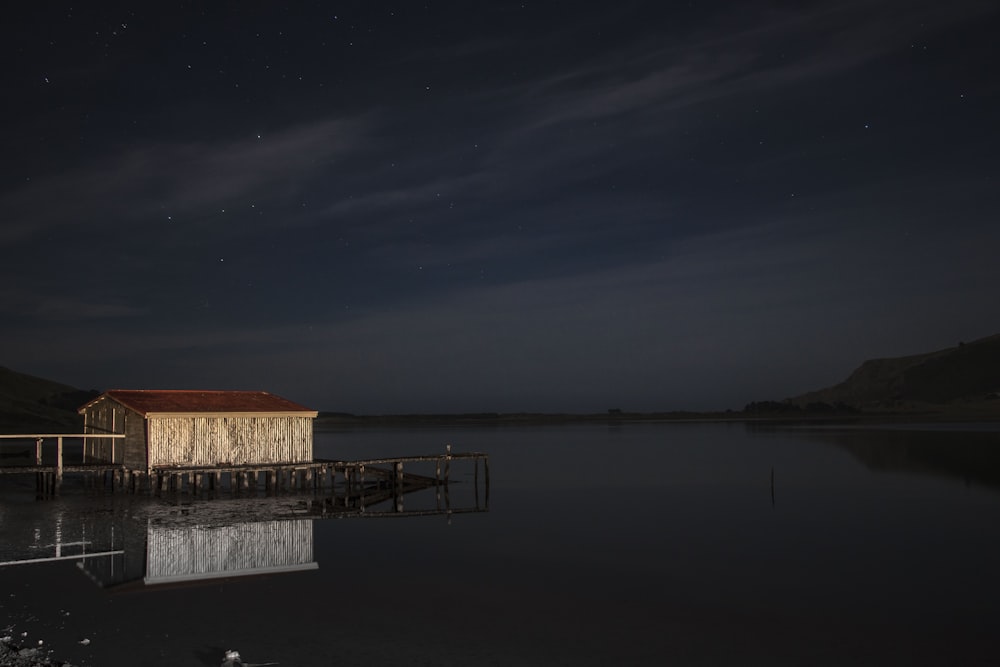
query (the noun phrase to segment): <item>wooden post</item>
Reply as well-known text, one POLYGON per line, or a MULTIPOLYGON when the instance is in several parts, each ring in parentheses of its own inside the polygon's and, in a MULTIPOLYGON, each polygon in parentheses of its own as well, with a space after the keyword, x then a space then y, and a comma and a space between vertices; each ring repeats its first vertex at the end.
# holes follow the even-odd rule
POLYGON ((487 456, 483 458, 484 465, 485 487, 485 509, 489 509, 490 482, 489 467, 489 457, 487 456))
POLYGON ((35 464, 40 466, 42 462, 42 446, 43 438, 36 438, 35 464))
POLYGON ((475 457, 473 460, 474 464, 474 488, 475 504, 477 511, 479 508, 479 458, 475 457))
POLYGON ((445 468, 444 478, 445 480, 445 484, 447 486, 450 474, 451 452, 451 444, 446 445, 445 468))
POLYGON ((63 439, 61 436, 57 438, 57 450, 56 485, 61 484, 63 473, 63 439))
POLYGON ((403 469, 403 464, 401 461, 397 461, 394 466, 395 470, 393 487, 395 507, 396 512, 403 512, 403 482, 404 478, 403 469))
POLYGON ((360 496, 359 501, 360 507, 360 511, 365 512, 365 468, 364 464, 359 466, 360 484, 360 496))

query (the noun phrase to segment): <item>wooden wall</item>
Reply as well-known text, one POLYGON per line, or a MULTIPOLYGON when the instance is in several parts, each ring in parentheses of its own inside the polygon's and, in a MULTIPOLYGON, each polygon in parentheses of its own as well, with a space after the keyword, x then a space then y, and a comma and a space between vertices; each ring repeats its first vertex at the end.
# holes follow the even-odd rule
POLYGON ((106 397, 103 397, 85 411, 85 433, 116 433, 128 435, 125 440, 98 439, 86 439, 84 443, 84 453, 88 462, 108 462, 123 463, 132 469, 142 469, 146 467, 145 438, 145 419, 139 414, 106 397))
POLYGON ((143 416, 129 410, 125 417, 124 430, 126 437, 124 442, 119 444, 123 450, 121 461, 127 468, 134 470, 146 469, 147 464, 146 441, 146 421, 143 416))
POLYGON ((234 576, 295 569, 312 569, 316 567, 313 558, 313 521, 309 519, 298 520, 253 522, 219 527, 188 526, 178 527, 149 526, 147 537, 147 557, 145 583, 150 584, 187 580, 234 576))
POLYGON ((296 463, 312 461, 312 419, 308 417, 285 416, 267 417, 235 416, 180 416, 176 417, 151 417, 148 421, 150 466, 168 465, 203 466, 221 464, 296 463))

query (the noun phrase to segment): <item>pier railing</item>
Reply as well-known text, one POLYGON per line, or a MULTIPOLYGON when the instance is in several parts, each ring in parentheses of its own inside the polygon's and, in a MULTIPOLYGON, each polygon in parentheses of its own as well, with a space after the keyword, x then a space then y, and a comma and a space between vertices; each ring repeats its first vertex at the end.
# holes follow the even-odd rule
MULTIPOLYGON (((44 433, 40 434, 0 434, 0 440, 21 440, 34 441, 35 446, 34 455, 34 466, 31 466, 32 470, 46 468, 43 464, 42 448, 45 440, 56 440, 56 452, 54 468, 57 477, 61 477, 65 468, 64 459, 64 442, 68 439, 80 439, 84 444, 89 439, 111 439, 111 460, 105 463, 115 464, 116 454, 114 444, 115 440, 125 438, 125 434, 59 434, 44 433)), ((17 466, 7 467, 0 465, 1 471, 11 471, 25 466, 17 466)), ((81 461, 86 464, 85 449, 81 461)))
MULTIPOLYGON (((344 508, 356 508, 364 514, 368 506, 392 500, 395 515, 403 514, 403 496, 413 491, 436 487, 438 505, 443 498, 446 508, 450 508, 449 485, 453 463, 471 462, 475 510, 479 510, 481 467, 485 491, 485 504, 488 508, 490 489, 489 456, 481 452, 452 452, 451 445, 446 445, 444 453, 355 460, 316 459, 298 462, 221 463, 205 465, 159 465, 144 469, 130 469, 119 461, 114 445, 125 434, 0 434, 0 444, 14 440, 35 441, 34 460, 10 465, 0 462, 0 474, 36 473, 38 498, 58 496, 64 472, 83 474, 110 484, 112 491, 119 489, 136 492, 143 488, 151 493, 187 493, 195 497, 204 492, 212 496, 224 491, 234 495, 256 496, 259 486, 267 496, 283 492, 309 492, 324 495, 324 487, 329 483, 331 502, 338 483, 343 487, 342 504, 344 508), (111 440, 110 456, 87 461, 87 440, 103 438, 111 440), (66 464, 64 441, 77 438, 84 442, 84 450, 78 463, 66 464), (43 457, 42 447, 45 440, 56 440, 55 464, 50 463, 51 457, 43 457), (404 471, 404 465, 433 463, 433 474, 404 471)), ((18 454, 16 458, 29 458, 30 449, 18 454)))

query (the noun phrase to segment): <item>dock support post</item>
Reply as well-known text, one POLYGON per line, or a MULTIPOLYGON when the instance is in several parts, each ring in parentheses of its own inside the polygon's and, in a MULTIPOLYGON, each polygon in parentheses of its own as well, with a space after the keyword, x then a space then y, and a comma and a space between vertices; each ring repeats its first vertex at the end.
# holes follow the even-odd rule
POLYGON ((43 438, 37 438, 35 442, 35 465, 41 466, 42 461, 42 446, 43 438))
POLYGON ((57 437, 57 466, 56 479, 57 485, 61 483, 63 475, 63 437, 57 437))
POLYGON ((442 483, 442 463, 443 457, 438 457, 435 462, 435 491, 436 507, 439 511, 441 507, 441 501, 442 495, 441 491, 442 483))
POLYGON ((57 460, 53 491, 53 495, 58 495, 63 477, 63 437, 57 437, 57 460))
POLYGON ((446 445, 445 468, 444 479, 446 487, 447 486, 450 474, 451 452, 451 444, 446 445))
POLYGON ((360 481, 359 508, 361 512, 365 512, 365 466, 360 464, 358 470, 360 481))
POLYGON ((396 512, 403 512, 403 482, 404 478, 403 469, 403 464, 401 461, 397 461, 394 466, 395 470, 393 482, 393 488, 395 508, 396 512))

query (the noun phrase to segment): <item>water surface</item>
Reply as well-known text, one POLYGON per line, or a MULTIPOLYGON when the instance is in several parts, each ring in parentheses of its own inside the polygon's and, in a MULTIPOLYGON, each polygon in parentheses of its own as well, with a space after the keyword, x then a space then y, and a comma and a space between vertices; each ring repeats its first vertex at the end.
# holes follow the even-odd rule
MULTIPOLYGON (((624 424, 615 426, 441 427, 316 432, 316 456, 344 459, 434 453, 451 443, 456 451, 484 451, 490 455, 489 511, 397 518, 274 518, 274 512, 306 501, 295 497, 243 501, 248 515, 236 524, 164 513, 165 500, 129 499, 68 488, 61 498, 40 503, 5 480, 0 497, 0 561, 23 560, 58 542, 86 542, 89 552, 120 551, 103 557, 0 567, 0 620, 23 645, 42 641, 58 658, 85 665, 219 665, 226 649, 238 649, 245 661, 292 665, 778 665, 991 664, 996 661, 995 629, 1000 626, 1000 535, 1000 433, 994 425, 859 427, 752 427, 742 424, 624 424)), ((450 495, 455 508, 482 503, 482 479, 474 500, 471 468, 454 467, 450 495)), ((404 508, 434 510, 441 502, 432 489, 405 498, 404 508)))

